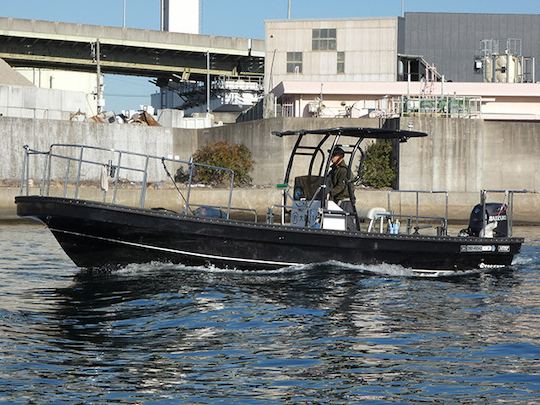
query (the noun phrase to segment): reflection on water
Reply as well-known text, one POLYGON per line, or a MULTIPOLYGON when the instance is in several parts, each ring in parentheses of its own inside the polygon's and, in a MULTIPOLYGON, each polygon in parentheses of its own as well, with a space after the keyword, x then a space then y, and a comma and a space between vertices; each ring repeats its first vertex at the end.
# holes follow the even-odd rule
POLYGON ((403 277, 384 267, 379 270, 390 274, 370 275, 358 268, 335 263, 262 274, 157 264, 135 265, 113 272, 89 272, 76 269, 44 228, 31 226, 2 226, 0 236, 0 363, 0 400, 28 402, 138 402, 181 400, 187 402, 246 401, 281 402, 430 401, 537 402, 540 395, 540 325, 540 246, 525 246, 512 272, 448 280, 431 280, 403 277))

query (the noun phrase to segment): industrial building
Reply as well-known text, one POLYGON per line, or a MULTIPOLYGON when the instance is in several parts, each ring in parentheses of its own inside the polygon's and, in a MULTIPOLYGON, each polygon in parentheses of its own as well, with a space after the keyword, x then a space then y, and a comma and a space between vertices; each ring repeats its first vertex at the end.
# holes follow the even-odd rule
POLYGON ((540 85, 536 83, 536 67, 540 53, 540 33, 536 28, 540 23, 540 15, 449 14, 443 13, 405 13, 404 17, 339 20, 290 20, 266 22, 265 90, 272 96, 267 98, 267 115, 303 117, 312 116, 332 117, 399 116, 410 114, 425 114, 472 118, 521 120, 540 120, 540 85))
MULTIPOLYGON (((77 109, 89 116, 104 109, 102 74, 126 74, 153 78, 160 91, 150 96, 155 109, 179 109, 182 113, 169 115, 172 122, 195 113, 214 112, 214 122, 231 122, 275 116, 298 117, 378 117, 421 115, 510 120, 540 120, 540 86, 537 82, 540 50, 540 15, 433 13, 406 13, 402 17, 266 21, 265 40, 208 36, 200 34, 200 0, 161 0, 161 31, 156 31, 0 18, 0 57, 16 68, 33 86, 49 90, 48 94, 67 94, 81 100, 77 109)), ((0 114, 17 114, 16 97, 12 96, 8 106, 6 95, 0 99, 0 114)))
POLYGON ((405 53, 422 56, 435 65, 446 78, 455 82, 485 82, 484 75, 489 73, 482 64, 483 58, 509 54, 523 63, 523 78, 519 77, 516 81, 532 82, 540 79, 540 77, 533 78, 534 73, 540 66, 540 15, 510 14, 446 13, 430 13, 412 12, 405 14, 401 35, 405 53))

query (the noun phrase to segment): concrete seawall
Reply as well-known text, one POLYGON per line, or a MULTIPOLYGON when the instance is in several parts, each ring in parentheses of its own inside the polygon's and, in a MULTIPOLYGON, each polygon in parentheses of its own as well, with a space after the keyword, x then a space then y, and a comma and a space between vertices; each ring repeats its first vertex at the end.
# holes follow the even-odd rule
MULTIPOLYGON (((22 145, 27 144, 38 150, 48 150, 51 143, 66 143, 87 144, 146 153, 159 156, 172 156, 187 160, 200 146, 220 140, 245 144, 252 152, 256 163, 253 174, 254 184, 258 186, 275 185, 283 180, 283 175, 294 140, 287 137, 282 139, 271 135, 272 131, 292 129, 350 126, 379 127, 379 119, 365 119, 277 118, 199 130, 130 125, 102 124, 0 117, 0 137, 4 151, 0 163, 0 206, 0 216, 13 216, 15 212, 13 200, 22 165, 22 145)), ((413 117, 402 120, 401 127, 428 132, 428 138, 410 140, 400 146, 400 189, 445 190, 450 192, 450 219, 467 219, 472 206, 478 202, 478 191, 482 188, 540 190, 540 123, 514 122, 488 122, 476 120, 413 117)), ((255 208, 263 215, 268 206, 279 202, 279 193, 273 188, 235 190, 233 205, 255 208)), ((537 222, 540 210, 540 194, 516 197, 516 212, 518 220, 537 222)), ((360 210, 376 206, 386 207, 386 192, 369 191, 358 196, 360 210)), ((176 206, 178 197, 173 190, 150 190, 151 206, 176 206)), ((151 167, 151 181, 169 183, 161 167, 151 167)), ((196 192, 210 201, 200 201, 215 204, 212 195, 219 195, 218 191, 201 190, 196 192)), ((42 169, 36 166, 31 169, 33 179, 42 177, 42 169)), ((440 215, 440 210, 430 210, 429 205, 440 206, 423 200, 427 205, 427 215, 440 215)), ((402 199, 402 207, 407 204, 402 199)))
MULTIPOLYGON (((244 144, 251 150, 256 163, 253 175, 254 185, 276 184, 281 181, 293 143, 293 138, 280 138, 270 135, 272 131, 292 129, 350 126, 379 127, 379 119, 369 119, 275 118, 201 130, 130 125, 102 124, 0 117, 0 137, 4 151, 0 163, 0 181, 14 181, 18 179, 22 163, 22 145, 27 144, 35 149, 48 150, 49 145, 55 143, 77 143, 135 151, 161 156, 175 156, 187 160, 200 146, 220 140, 244 144)), ((489 122, 478 120, 412 117, 403 119, 401 125, 403 129, 411 128, 429 133, 428 138, 411 140, 400 147, 400 189, 442 189, 454 192, 474 192, 484 188, 503 188, 540 190, 540 123, 516 122, 489 122)), ((163 171, 156 169, 154 180, 166 180, 163 171)), ((39 177, 42 173, 36 172, 35 177, 39 177)))
MULTIPOLYGON (((412 140, 402 145, 400 157, 400 189, 415 189, 444 190, 460 192, 473 192, 483 189, 523 189, 540 191, 540 123, 532 122, 504 122, 467 119, 439 119, 425 117, 411 120, 415 130, 427 132, 429 136, 425 138, 412 140)), ((408 123, 402 121, 402 128, 408 123)))
MULTIPOLYGON (((282 139, 272 135, 271 131, 278 131, 287 129, 318 128, 342 126, 355 126, 378 127, 380 121, 371 119, 310 119, 280 118, 256 121, 207 129, 187 129, 128 125, 69 122, 56 120, 39 120, 19 118, 0 117, 0 137, 3 143, 5 158, 0 161, 0 181, 15 181, 19 179, 22 165, 22 146, 26 144, 34 149, 44 151, 48 150, 50 145, 63 143, 91 145, 122 150, 126 150, 160 156, 174 156, 186 161, 201 146, 221 140, 227 140, 232 143, 242 143, 251 150, 256 164, 252 177, 255 185, 266 185, 281 182, 291 148, 293 144, 290 138, 282 139)), ((161 169, 154 177, 153 181, 167 180, 165 174, 161 169)), ((40 168, 35 167, 32 177, 41 178, 40 168)))

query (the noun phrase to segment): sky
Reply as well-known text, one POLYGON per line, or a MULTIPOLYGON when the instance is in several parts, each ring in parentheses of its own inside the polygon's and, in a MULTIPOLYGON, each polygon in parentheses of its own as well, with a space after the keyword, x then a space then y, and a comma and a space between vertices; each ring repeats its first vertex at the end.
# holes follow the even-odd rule
MULTIPOLYGON (((540 0, 359 0, 292 0, 292 19, 300 19, 343 18, 396 16, 401 14, 403 5, 404 11, 425 12, 507 13, 540 14, 540 0)), ((159 0, 0 0, 0 16, 88 24, 115 26, 123 26, 123 6, 126 1, 126 25, 130 28, 150 29, 155 30, 160 29, 159 0)), ((287 19, 288 0, 202 0, 201 34, 244 37, 264 39, 264 20, 287 19)), ((106 108, 118 112, 124 109, 138 109, 141 104, 151 104, 149 95, 158 89, 144 78, 106 75, 105 84, 106 108)))

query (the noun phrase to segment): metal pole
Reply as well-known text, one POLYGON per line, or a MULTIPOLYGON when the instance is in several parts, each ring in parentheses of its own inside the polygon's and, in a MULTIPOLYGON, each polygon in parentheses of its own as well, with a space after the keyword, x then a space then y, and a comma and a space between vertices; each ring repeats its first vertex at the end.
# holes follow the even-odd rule
POLYGON ((441 77, 441 97, 444 97, 444 89, 445 77, 443 74, 441 77))
POLYGON ((97 76, 96 79, 97 88, 96 89, 97 107, 96 111, 99 115, 102 111, 101 101, 102 97, 101 70, 100 57, 100 43, 99 39, 96 40, 95 49, 96 71, 97 76))
POLYGON ((122 152, 119 152, 118 156, 117 165, 115 173, 114 184, 114 188, 112 202, 114 205, 116 202, 117 193, 119 176, 120 168, 121 164, 122 152))
POLYGON ((66 171, 64 181, 63 197, 66 198, 67 198, 67 189, 69 178, 71 162, 71 160, 68 160, 67 165, 68 165, 66 171))
MULTIPOLYGON (((52 150, 50 150, 48 155, 48 159, 46 161, 47 173, 46 192, 46 196, 49 196, 50 191, 51 173, 51 165, 52 163, 51 158, 52 150)), ((44 184, 44 190, 45 188, 45 182, 44 184)))
POLYGON ((409 60, 407 60, 407 101, 409 101, 410 95, 411 74, 411 61, 409 60))
POLYGON ((508 237, 512 237, 513 225, 513 201, 514 195, 513 191, 510 191, 506 190, 505 192, 507 199, 508 203, 507 208, 507 235, 508 237))
POLYGON ((416 232, 418 232, 419 220, 419 193, 420 192, 416 191, 416 228, 417 226, 416 232))
POLYGON ((164 1, 166 0, 160 0, 160 31, 165 31, 164 26, 164 20, 165 16, 164 15, 164 1))
POLYGON ((80 149, 79 159, 78 164, 77 175, 75 189, 74 198, 78 200, 79 190, 80 180, 82 164, 84 148, 84 146, 81 146, 80 149))
POLYGON ((481 231, 479 236, 483 237, 485 236, 486 218, 486 196, 487 192, 485 190, 481 190, 481 196, 482 216, 482 226, 481 231))
POLYGON ((232 200, 232 195, 234 187, 234 171, 231 170, 230 173, 230 188, 228 201, 227 212, 227 219, 230 219, 230 215, 232 200))
POLYGON ((404 0, 401 0, 401 16, 404 17, 404 0))
POLYGON ((188 187, 187 196, 185 200, 185 205, 184 214, 186 215, 188 214, 190 209, 189 204, 190 199, 191 189, 193 178, 193 173, 194 167, 195 165, 193 161, 193 157, 191 155, 189 162, 189 174, 188 187))
MULTIPOLYGON (((512 59, 511 58, 510 52, 507 48, 507 52, 506 59, 507 59, 506 66, 506 82, 509 83, 511 82, 510 75, 510 64, 512 59)), ((507 47, 508 49, 508 46, 507 47)))
POLYGON ((126 28, 126 1, 128 0, 123 0, 123 28, 126 28))
MULTIPOLYGON (((285 188, 282 193, 283 193, 282 199, 281 214, 281 225, 284 225, 285 223, 286 206, 287 198, 287 189, 285 188)), ((292 219, 291 220, 292 222, 292 219)))
POLYGON ((444 235, 447 236, 448 234, 448 206, 449 196, 447 191, 445 194, 445 221, 444 225, 445 227, 445 231, 444 235))
POLYGON ((19 195, 23 195, 23 194, 25 187, 27 192, 26 195, 28 195, 27 171, 27 164, 29 156, 28 155, 28 146, 26 145, 22 148, 24 149, 22 171, 21 181, 19 195))
POLYGON ((26 161, 26 169, 25 167, 26 173, 26 195, 29 195, 29 187, 30 169, 30 155, 28 155, 26 161))
POLYGON ((497 67, 496 62, 496 57, 494 53, 491 58, 492 58, 492 73, 491 71, 492 77, 492 82, 496 82, 497 81, 496 76, 497 67))
POLYGON ((140 208, 144 208, 146 195, 147 185, 148 173, 148 169, 149 157, 147 154, 145 162, 145 166, 143 176, 141 193, 140 198, 140 208))
POLYGON ((291 18, 291 6, 292 0, 288 0, 288 20, 292 19, 291 18))
POLYGON ((207 113, 210 113, 211 110, 210 105, 210 53, 211 52, 207 51, 207 95, 206 93, 207 99, 207 113))
POLYGON ((203 0, 199 1, 199 26, 197 34, 201 34, 203 25, 203 1, 201 1, 203 0))

